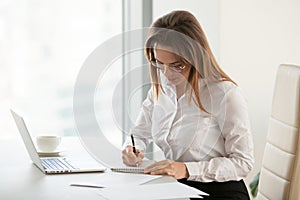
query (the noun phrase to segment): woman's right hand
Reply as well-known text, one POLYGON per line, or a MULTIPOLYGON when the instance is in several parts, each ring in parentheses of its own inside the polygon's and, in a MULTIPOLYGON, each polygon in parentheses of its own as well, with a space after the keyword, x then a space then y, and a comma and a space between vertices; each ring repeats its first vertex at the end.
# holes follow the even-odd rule
POLYGON ((124 164, 128 166, 140 166, 144 157, 144 152, 145 151, 136 149, 136 153, 133 152, 133 147, 131 146, 126 146, 126 147, 122 152, 122 159, 124 164))

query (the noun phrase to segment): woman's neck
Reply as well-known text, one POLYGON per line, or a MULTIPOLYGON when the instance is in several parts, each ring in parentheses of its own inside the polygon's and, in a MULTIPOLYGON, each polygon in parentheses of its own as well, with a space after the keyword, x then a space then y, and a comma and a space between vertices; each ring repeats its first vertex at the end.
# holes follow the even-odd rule
POLYGON ((186 84, 185 83, 177 86, 176 87, 176 92, 177 100, 185 93, 186 89, 186 84))

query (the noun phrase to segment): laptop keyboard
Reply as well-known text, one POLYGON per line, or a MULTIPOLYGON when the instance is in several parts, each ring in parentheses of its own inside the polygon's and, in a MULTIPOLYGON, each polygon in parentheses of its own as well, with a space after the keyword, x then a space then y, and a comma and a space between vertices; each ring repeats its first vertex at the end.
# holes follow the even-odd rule
POLYGON ((68 162, 68 161, 64 159, 52 158, 48 158, 46 159, 42 159, 42 163, 43 165, 46 169, 57 170, 68 170, 77 169, 69 163, 68 162))

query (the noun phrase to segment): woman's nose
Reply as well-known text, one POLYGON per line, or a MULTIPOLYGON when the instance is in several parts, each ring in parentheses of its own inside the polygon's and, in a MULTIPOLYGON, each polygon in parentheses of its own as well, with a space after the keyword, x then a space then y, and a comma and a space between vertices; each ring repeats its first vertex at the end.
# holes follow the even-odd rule
POLYGON ((169 67, 168 66, 164 66, 165 70, 164 68, 164 74, 167 76, 171 76, 173 73, 173 71, 169 69, 169 67))

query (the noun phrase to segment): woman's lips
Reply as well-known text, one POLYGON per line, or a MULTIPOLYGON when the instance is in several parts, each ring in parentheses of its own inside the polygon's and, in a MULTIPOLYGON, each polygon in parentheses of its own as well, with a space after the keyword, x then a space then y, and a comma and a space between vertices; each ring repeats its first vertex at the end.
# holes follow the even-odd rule
POLYGON ((173 79, 169 78, 168 77, 168 81, 173 82, 177 80, 177 78, 171 78, 173 79))

